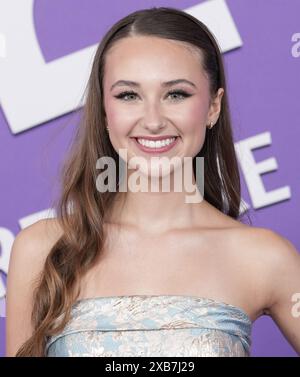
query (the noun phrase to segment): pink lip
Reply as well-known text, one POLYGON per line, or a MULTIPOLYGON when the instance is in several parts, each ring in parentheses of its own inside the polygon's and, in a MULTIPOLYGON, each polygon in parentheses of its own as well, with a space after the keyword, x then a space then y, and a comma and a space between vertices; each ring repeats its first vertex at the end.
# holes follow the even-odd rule
MULTIPOLYGON (((164 146, 160 148, 150 148, 142 145, 138 142, 136 138, 134 138, 134 141, 135 143, 141 151, 152 154, 162 153, 166 152, 170 150, 177 144, 179 137, 176 137, 176 138, 171 144, 164 146)), ((143 137, 143 138, 153 140, 162 140, 160 139, 156 139, 143 137)))

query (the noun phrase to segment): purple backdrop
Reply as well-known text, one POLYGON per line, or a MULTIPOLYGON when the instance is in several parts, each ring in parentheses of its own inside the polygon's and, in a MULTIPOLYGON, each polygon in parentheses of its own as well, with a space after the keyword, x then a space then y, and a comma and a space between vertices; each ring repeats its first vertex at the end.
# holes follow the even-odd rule
MULTIPOLYGON (((300 250, 299 230, 297 230, 300 192, 299 171, 294 168, 299 142, 300 132, 299 128, 300 110, 298 93, 300 85, 300 58, 293 57, 291 51, 292 44, 291 39, 292 35, 300 31, 299 19, 300 9, 300 0, 226 0, 243 42, 242 47, 224 54, 233 124, 237 141, 268 131, 271 133, 272 142, 270 146, 256 150, 254 154, 257 162, 275 156, 279 169, 262 177, 267 191, 288 185, 291 190, 291 199, 257 210, 251 209, 250 213, 255 226, 268 227, 287 238, 300 250)), ((65 153, 77 119, 74 112, 16 135, 12 134, 2 111, 0 109, 0 168, 1 180, 0 211, 0 226, 8 229, 16 235, 19 231, 18 220, 30 214, 49 208, 55 192, 55 181, 58 167, 65 153)), ((115 0, 108 2, 97 0, 36 0, 34 10, 36 32, 45 60, 49 62, 79 49, 99 42, 104 32, 116 21, 132 11, 153 6, 172 6, 183 9, 202 2, 198 0, 164 1, 128 0, 115 0)), ((295 352, 285 339, 273 321, 268 317, 262 317, 253 324, 252 341, 252 356, 296 356, 295 352)), ((0 356, 5 355, 5 318, 0 318, 1 339, 0 344, 0 356)), ((251 205, 251 201, 246 186, 243 181, 243 199, 251 205)), ((1 271, 1 277, 6 284, 6 277, 1 271)))

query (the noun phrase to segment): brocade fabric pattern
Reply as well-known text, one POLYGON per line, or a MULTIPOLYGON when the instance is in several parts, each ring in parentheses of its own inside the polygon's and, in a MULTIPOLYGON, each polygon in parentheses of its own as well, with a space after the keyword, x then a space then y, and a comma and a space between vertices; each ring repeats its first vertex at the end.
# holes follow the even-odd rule
POLYGON ((72 306, 71 319, 61 333, 48 338, 46 345, 46 357, 81 357, 148 356, 211 357, 250 356, 251 337, 251 329, 252 323, 249 317, 242 309, 232 305, 206 298, 192 296, 174 295, 135 295, 131 296, 113 296, 88 298, 76 301, 72 306))

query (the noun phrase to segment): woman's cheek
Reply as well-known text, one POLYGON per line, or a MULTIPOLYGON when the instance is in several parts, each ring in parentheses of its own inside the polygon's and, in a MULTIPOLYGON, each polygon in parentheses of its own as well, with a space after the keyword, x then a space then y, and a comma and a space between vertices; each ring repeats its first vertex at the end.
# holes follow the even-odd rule
POLYGON ((205 122, 206 116, 205 112, 198 108, 194 107, 187 111, 186 113, 182 114, 181 120, 181 124, 185 125, 184 126, 185 132, 193 136, 195 136, 195 132, 197 135, 201 129, 205 130, 205 122))

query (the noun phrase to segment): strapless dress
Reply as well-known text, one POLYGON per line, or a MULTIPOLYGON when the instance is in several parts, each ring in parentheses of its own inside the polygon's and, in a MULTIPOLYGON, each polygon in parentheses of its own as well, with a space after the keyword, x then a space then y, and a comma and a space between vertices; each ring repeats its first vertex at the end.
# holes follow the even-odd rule
POLYGON ((47 338, 45 355, 49 357, 93 357, 145 356, 152 357, 157 356, 202 357, 206 356, 221 357, 243 357, 250 356, 252 322, 246 312, 235 306, 207 298, 181 295, 133 295, 131 296, 118 296, 98 297, 82 299, 75 302, 72 307, 70 320, 60 333, 47 338))

